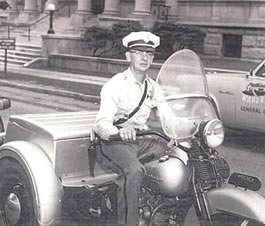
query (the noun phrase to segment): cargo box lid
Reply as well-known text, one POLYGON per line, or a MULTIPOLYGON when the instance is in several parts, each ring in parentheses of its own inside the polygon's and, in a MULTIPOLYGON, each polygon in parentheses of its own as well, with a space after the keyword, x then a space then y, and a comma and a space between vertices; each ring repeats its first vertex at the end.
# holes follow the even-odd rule
POLYGON ((82 111, 80 112, 72 112, 56 113, 34 114, 14 115, 9 117, 9 122, 17 125, 22 128, 30 131, 39 135, 47 137, 49 139, 54 140, 71 139, 83 137, 88 137, 94 125, 95 119, 98 111, 82 111))

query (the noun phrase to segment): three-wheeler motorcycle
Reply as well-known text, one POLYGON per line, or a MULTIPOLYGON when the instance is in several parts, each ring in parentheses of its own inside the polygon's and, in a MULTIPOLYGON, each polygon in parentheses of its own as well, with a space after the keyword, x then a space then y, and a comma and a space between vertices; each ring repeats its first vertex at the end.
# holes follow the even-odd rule
MULTIPOLYGON (((229 163, 217 152, 224 139, 224 128, 218 114, 218 103, 210 96, 207 85, 207 81, 203 66, 198 55, 192 51, 186 49, 175 52, 167 59, 161 68, 156 80, 160 88, 160 93, 157 103, 161 128, 155 130, 151 123, 150 130, 139 131, 137 135, 142 139, 146 136, 151 136, 163 139, 171 145, 171 150, 157 160, 151 155, 139 160, 145 165, 146 173, 141 189, 141 194, 139 198, 139 213, 141 225, 221 226, 226 225, 236 226, 265 225, 265 199, 256 192, 262 187, 258 178, 240 173, 230 173, 229 163)), ((117 189, 115 182, 117 175, 112 172, 103 170, 97 163, 97 150, 101 140, 94 132, 93 128, 97 111, 15 115, 10 117, 0 150, 0 215, 3 222, 7 225, 19 225, 32 226, 57 225, 65 217, 69 217, 77 222, 100 225, 116 225, 117 213, 116 193, 117 189)), ((116 135, 110 139, 120 139, 116 135)))

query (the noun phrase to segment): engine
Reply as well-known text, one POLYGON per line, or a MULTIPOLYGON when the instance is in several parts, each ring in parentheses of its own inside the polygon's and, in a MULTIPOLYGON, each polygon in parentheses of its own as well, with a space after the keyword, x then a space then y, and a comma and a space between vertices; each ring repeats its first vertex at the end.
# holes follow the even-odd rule
POLYGON ((140 217, 145 224, 150 225, 168 225, 177 226, 182 224, 188 211, 192 204, 192 200, 191 196, 186 196, 179 199, 175 197, 167 197, 158 194, 154 194, 152 190, 146 187, 141 187, 141 195, 139 201, 140 207, 139 209, 140 213, 140 217))
POLYGON ((144 180, 144 186, 149 187, 154 194, 158 194, 163 195, 167 197, 174 197, 182 194, 188 191, 189 185, 190 185, 191 171, 190 167, 183 162, 180 158, 174 157, 164 156, 158 160, 150 162, 145 165, 146 169, 146 177, 144 180))

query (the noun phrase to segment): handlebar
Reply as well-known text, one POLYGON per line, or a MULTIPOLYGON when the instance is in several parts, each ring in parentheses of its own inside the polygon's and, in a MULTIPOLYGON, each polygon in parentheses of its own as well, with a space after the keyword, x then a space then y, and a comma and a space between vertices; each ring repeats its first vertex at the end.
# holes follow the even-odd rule
MULTIPOLYGON (((164 134, 156 131, 150 130, 137 130, 136 132, 136 136, 138 137, 143 136, 154 135, 158 136, 162 138, 166 141, 169 142, 170 140, 171 139, 164 134)), ((113 134, 115 135, 110 135, 109 137, 109 141, 120 141, 122 140, 120 136, 120 134, 113 134)))
MULTIPOLYGON (((171 139, 166 135, 157 131, 151 130, 138 130, 137 129, 136 134, 137 137, 142 136, 154 135, 159 137, 163 139, 167 142, 170 142, 171 139)), ((109 137, 109 141, 122 141, 121 136, 120 138, 120 134, 113 134, 115 135, 110 135, 109 137)), ((176 144, 176 146, 180 148, 187 153, 189 153, 189 149, 180 144, 176 144)))

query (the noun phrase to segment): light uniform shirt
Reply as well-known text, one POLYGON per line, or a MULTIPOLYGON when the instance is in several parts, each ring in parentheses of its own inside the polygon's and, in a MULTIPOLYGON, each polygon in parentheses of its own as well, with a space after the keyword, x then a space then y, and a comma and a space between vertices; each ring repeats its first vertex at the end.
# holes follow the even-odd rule
MULTIPOLYGON (((113 125, 113 122, 131 113, 138 105, 143 95, 144 90, 145 82, 141 83, 138 82, 133 75, 130 69, 127 69, 126 71, 117 74, 112 77, 103 87, 101 91, 101 102, 99 111, 96 119, 95 130, 98 135, 104 139, 107 139, 109 135, 118 133, 117 127, 113 125)), ((135 128, 143 129, 147 129, 146 121, 149 117, 151 109, 156 106, 155 101, 155 97, 157 88, 157 84, 151 78, 147 77, 146 79, 147 83, 147 94, 145 99, 138 112, 132 117, 119 126, 131 125, 135 128)))

